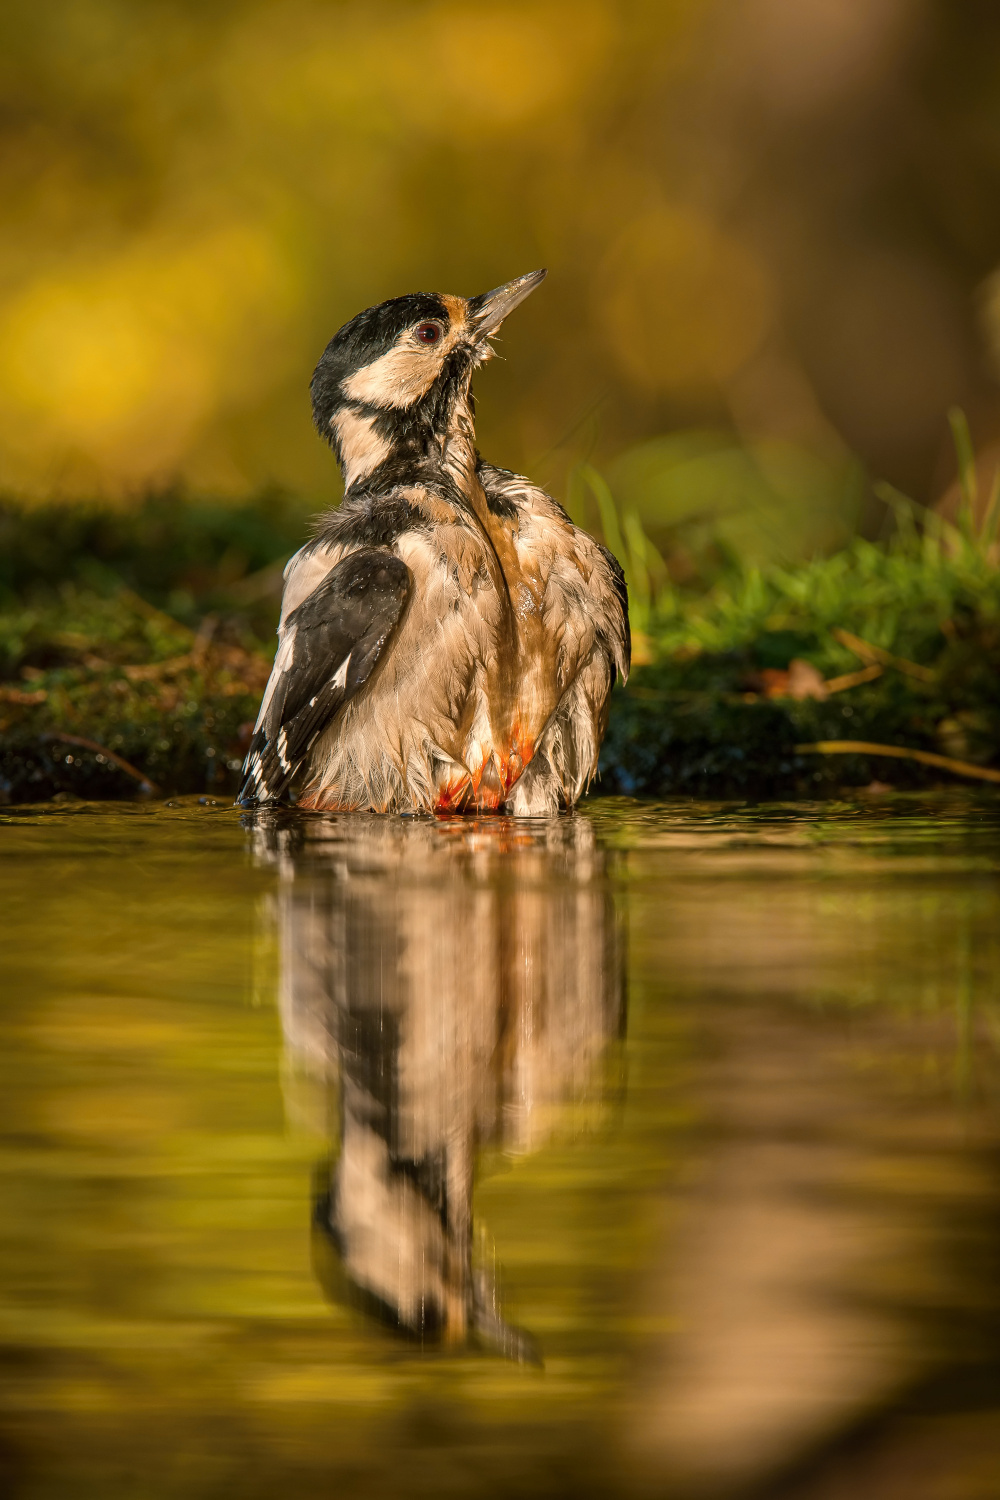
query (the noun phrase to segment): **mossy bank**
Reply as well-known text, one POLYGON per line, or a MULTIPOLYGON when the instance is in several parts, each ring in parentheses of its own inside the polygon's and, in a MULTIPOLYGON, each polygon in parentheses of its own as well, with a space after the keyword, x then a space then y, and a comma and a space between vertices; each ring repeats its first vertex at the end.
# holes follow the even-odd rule
MULTIPOLYGON (((898 528, 884 545, 859 540, 832 556, 794 565, 727 570, 701 589, 651 588, 638 547, 627 549, 641 660, 626 687, 616 688, 596 792, 755 798, 829 795, 872 784, 906 788, 959 779, 1000 784, 1000 579, 993 536, 934 521, 919 525, 903 510, 898 528)), ((152 498, 128 512, 0 507, 0 797, 9 802, 198 793, 232 797, 270 661, 283 562, 308 531, 308 507, 273 495, 238 506, 209 505, 174 495, 152 498)))

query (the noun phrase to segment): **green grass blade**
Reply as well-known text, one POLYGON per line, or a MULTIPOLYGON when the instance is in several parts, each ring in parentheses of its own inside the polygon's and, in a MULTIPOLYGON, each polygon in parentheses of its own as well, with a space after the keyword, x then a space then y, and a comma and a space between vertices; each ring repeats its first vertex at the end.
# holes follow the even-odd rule
POLYGON ((1000 526, 1000 461, 998 461, 991 486, 990 493, 979 534, 980 544, 985 557, 995 544, 1000 526))
POLYGON ((598 506, 605 543, 625 568, 629 558, 619 522, 617 508, 609 487, 603 477, 591 464, 581 463, 576 471, 592 492, 598 506))
POLYGON ((958 462, 958 477, 961 496, 958 529, 966 539, 971 541, 974 536, 974 520, 977 495, 977 479, 974 450, 967 418, 963 410, 956 406, 949 410, 948 417, 958 462))
POLYGON ((628 551, 628 569, 630 589, 639 616, 643 621, 647 618, 652 598, 651 580, 647 558, 648 543, 638 514, 632 509, 623 514, 623 524, 628 551))

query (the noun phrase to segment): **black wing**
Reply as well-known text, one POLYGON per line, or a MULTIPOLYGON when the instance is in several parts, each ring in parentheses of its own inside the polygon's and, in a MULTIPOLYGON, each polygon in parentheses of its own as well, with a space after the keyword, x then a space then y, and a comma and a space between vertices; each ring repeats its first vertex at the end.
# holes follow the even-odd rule
POLYGON ((282 638, 244 766, 244 782, 237 801, 246 806, 277 799, 284 793, 318 735, 369 676, 406 603, 410 589, 410 571, 400 559, 385 549, 362 549, 342 558, 312 593, 282 623, 282 638))

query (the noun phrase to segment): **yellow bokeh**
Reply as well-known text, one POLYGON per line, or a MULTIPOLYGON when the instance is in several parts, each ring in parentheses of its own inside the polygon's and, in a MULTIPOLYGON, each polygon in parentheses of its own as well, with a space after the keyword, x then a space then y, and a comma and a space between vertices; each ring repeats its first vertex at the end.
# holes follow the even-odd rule
POLYGON ((401 125, 460 144, 469 132, 509 131, 569 102, 591 83, 611 50, 616 32, 613 6, 582 0, 569 19, 565 3, 471 6, 461 3, 395 7, 379 12, 307 4, 250 12, 222 66, 229 103, 243 117, 264 112, 278 128, 340 126, 351 135, 392 136, 401 125))
POLYGON ((651 211, 630 223, 610 250, 598 272, 595 285, 595 309, 613 358, 627 378, 644 391, 682 394, 725 383, 755 351, 768 328, 772 304, 768 278, 752 251, 690 207, 670 206, 651 211))
POLYGON ((986 77, 959 66, 989 54, 983 21, 954 28, 945 0, 925 0, 943 39, 921 75, 912 4, 805 6, 795 0, 631 0, 378 0, 233 0, 224 7, 156 6, 149 0, 55 0, 10 11, 0 63, 0 199, 0 491, 121 494, 172 479, 238 493, 272 481, 325 502, 336 497, 335 468, 311 429, 307 385, 318 354, 341 322, 380 299, 417 289, 475 293, 540 264, 550 269, 546 287, 504 328, 503 356, 477 386, 484 453, 561 489, 580 456, 607 466, 621 451, 683 425, 858 451, 871 469, 924 497, 948 440, 941 412, 953 401, 967 407, 978 437, 995 403, 982 343, 998 344, 993 294, 977 328, 977 287, 1000 262, 988 149, 965 150, 964 118, 979 142, 997 139, 986 77), (942 176, 919 144, 937 132, 963 170, 942 176), (873 306, 866 266, 893 263, 892 278, 873 306), (909 109, 934 127, 882 128, 909 109), (944 104, 958 76, 964 115, 944 104))
POLYGON ((5 310, 0 347, 0 408, 6 418, 0 440, 15 463, 45 451, 55 469, 82 459, 87 473, 107 471, 126 484, 170 476, 197 429, 230 406, 266 391, 275 378, 275 336, 293 306, 294 293, 279 251, 266 234, 254 226, 233 224, 185 242, 181 237, 138 240, 97 265, 72 266, 31 280, 5 310))

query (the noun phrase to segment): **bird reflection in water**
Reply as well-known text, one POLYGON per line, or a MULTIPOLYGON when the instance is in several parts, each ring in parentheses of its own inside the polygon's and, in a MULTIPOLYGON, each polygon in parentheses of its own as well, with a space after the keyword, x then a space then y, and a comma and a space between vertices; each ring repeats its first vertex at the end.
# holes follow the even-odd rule
POLYGON ((566 1104, 601 1093, 601 1054, 624 1027, 623 941, 610 884, 608 861, 586 820, 395 819, 359 813, 321 818, 259 813, 251 821, 258 854, 279 868, 280 1008, 286 1046, 293 1061, 323 1078, 336 1105, 339 1149, 316 1194, 317 1271, 328 1294, 352 1299, 411 1337, 457 1344, 472 1340, 518 1360, 538 1358, 531 1336, 503 1321, 493 1267, 475 1263, 472 1208, 476 1153, 486 1145, 525 1154, 545 1142, 566 1104))

